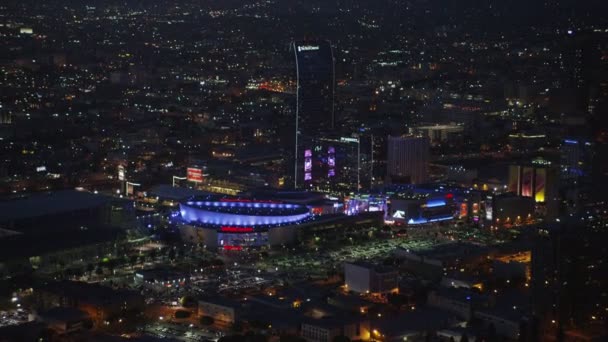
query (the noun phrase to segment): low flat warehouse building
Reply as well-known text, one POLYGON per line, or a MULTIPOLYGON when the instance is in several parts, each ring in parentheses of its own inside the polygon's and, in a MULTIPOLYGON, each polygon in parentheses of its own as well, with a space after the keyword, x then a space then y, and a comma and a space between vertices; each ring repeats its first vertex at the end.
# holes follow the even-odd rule
POLYGON ((230 300, 226 298, 219 298, 207 298, 199 300, 198 313, 199 317, 207 316, 212 318, 216 321, 227 324, 232 324, 237 321, 239 310, 241 306, 238 302, 230 300))
POLYGON ((351 340, 369 340, 371 334, 370 321, 355 316, 350 318, 340 317, 341 318, 325 317, 321 319, 312 319, 308 318, 304 320, 301 325, 301 337, 305 339, 308 342, 331 342, 338 336, 345 336, 351 340))
POLYGON ((0 201, 0 274, 14 274, 33 268, 51 268, 58 264, 57 259, 67 264, 74 260, 103 255, 109 253, 116 253, 116 241, 125 236, 126 230, 133 226, 135 215, 133 203, 127 200, 82 191, 65 190, 61 191, 30 194, 7 200, 0 201))
POLYGON ((398 292, 398 272, 394 269, 383 266, 376 265, 360 262, 355 263, 344 263, 345 286, 350 290, 359 293, 364 293, 381 294, 385 293, 398 292))
POLYGON ((87 313, 96 327, 103 326, 104 322, 117 317, 121 317, 127 319, 137 317, 144 309, 144 298, 138 293, 134 291, 121 289, 115 289, 97 284, 91 284, 82 282, 68 281, 47 282, 34 290, 34 297, 35 307, 40 310, 48 310, 56 307, 73 308, 78 309, 87 313))

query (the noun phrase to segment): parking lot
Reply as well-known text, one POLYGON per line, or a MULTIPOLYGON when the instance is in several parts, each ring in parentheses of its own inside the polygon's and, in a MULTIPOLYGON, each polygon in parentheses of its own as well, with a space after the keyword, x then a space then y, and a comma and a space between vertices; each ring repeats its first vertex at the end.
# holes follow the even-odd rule
POLYGON ((195 341, 206 342, 216 342, 223 335, 219 332, 215 332, 208 329, 201 328, 189 323, 174 323, 159 321, 154 323, 145 325, 141 330, 142 335, 163 338, 171 338, 177 340, 193 342, 195 341))

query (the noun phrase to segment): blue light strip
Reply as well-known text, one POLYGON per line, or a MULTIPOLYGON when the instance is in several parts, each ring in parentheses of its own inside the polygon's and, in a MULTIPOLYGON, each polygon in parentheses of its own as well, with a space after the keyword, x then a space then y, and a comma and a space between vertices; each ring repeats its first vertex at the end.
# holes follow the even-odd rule
POLYGON ((434 222, 450 220, 454 219, 454 217, 452 216, 449 216, 445 217, 437 218, 429 220, 429 222, 434 222))
POLYGON ((427 220, 428 219, 421 218, 414 220, 415 219, 410 219, 407 223, 411 225, 413 225, 429 223, 442 221, 451 220, 455 217, 451 216, 446 216, 444 217, 435 218, 431 219, 427 220))
MULTIPOLYGON (((308 212, 297 214, 277 216, 278 215, 247 215, 232 213, 225 213, 206 210, 185 205, 180 205, 180 210, 181 218, 187 222, 205 224, 239 226, 251 226, 274 225, 278 225, 294 223, 310 217, 310 213, 308 212)), ((254 203, 253 208, 257 204, 263 203, 254 203)), ((239 204, 237 203, 226 203, 229 204, 239 204)), ((224 201, 220 206, 224 206, 224 201)))
POLYGON ((426 203, 426 207, 429 208, 444 206, 446 205, 446 201, 441 199, 437 200, 430 200, 426 203))
POLYGON ((563 141, 565 142, 563 143, 570 144, 578 144, 578 141, 574 140, 567 139, 563 141))

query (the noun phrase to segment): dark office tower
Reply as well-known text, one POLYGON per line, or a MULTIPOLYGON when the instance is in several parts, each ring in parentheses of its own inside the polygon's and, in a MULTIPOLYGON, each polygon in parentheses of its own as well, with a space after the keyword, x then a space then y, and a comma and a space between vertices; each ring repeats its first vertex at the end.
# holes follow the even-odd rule
POLYGON ((410 135, 408 136, 396 136, 398 137, 389 136, 388 141, 387 175, 391 183, 403 183, 420 184, 428 181, 429 177, 428 173, 430 146, 430 141, 428 137, 410 135))
POLYGON ((531 278, 530 285, 534 314, 539 320, 542 340, 572 341, 577 340, 597 341, 606 339, 586 339, 581 337, 594 330, 598 325, 605 324, 605 315, 608 299, 606 292, 608 285, 608 264, 604 261, 608 248, 605 242, 608 237, 605 231, 595 231, 582 224, 581 218, 577 217, 561 225, 539 230, 533 241, 531 257, 531 278), (574 339, 571 335, 580 336, 574 339))
POLYGON ((576 103, 577 109, 583 113, 596 114, 598 102, 601 98, 601 85, 604 81, 607 73, 604 59, 604 52, 608 47, 608 34, 603 32, 573 31, 568 31, 563 59, 568 77, 568 86, 572 88, 576 103))
POLYGON ((561 158, 561 172, 560 193, 562 201, 562 214, 570 214, 583 210, 591 197, 590 195, 594 187, 592 176, 592 171, 594 155, 594 143, 588 139, 590 137, 570 137, 563 140, 560 148, 561 158))
POLYGON ((296 118, 300 134, 307 135, 314 135, 318 131, 330 130, 334 128, 334 107, 335 75, 334 68, 335 64, 330 41, 300 41, 292 43, 296 61, 297 91, 296 118))
POLYGON ((302 175, 299 171, 303 162, 308 162, 308 157, 302 158, 302 152, 312 149, 313 141, 324 132, 333 131, 334 125, 335 63, 331 45, 329 41, 305 40, 306 41, 293 42, 291 46, 295 54, 297 85, 296 110, 295 124, 294 185, 295 189, 302 185, 301 179, 302 175))

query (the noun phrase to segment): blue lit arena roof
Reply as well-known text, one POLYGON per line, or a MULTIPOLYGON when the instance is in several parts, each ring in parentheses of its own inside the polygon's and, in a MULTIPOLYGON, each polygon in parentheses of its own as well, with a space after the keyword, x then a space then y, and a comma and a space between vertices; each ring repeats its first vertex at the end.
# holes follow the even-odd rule
POLYGON ((270 228, 276 226, 291 225, 306 221, 312 218, 308 208, 304 205, 278 202, 236 198, 223 198, 197 197, 180 203, 180 211, 178 215, 183 222, 190 224, 216 228, 228 226, 241 227, 264 228, 270 228))

